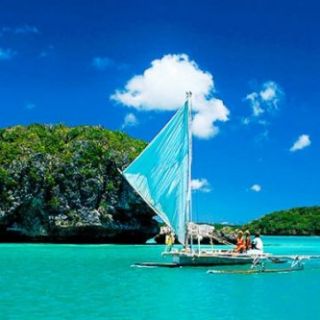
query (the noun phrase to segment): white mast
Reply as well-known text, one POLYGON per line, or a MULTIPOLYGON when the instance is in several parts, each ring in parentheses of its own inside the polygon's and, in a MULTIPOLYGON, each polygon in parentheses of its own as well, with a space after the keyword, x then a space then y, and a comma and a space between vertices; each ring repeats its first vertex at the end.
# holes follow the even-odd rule
MULTIPOLYGON (((186 227, 186 245, 188 245, 188 225, 191 220, 192 222, 192 194, 191 185, 192 177, 191 172, 192 166, 191 168, 192 162, 192 106, 191 101, 192 97, 192 93, 193 92, 190 91, 186 92, 186 96, 188 107, 188 145, 189 149, 188 164, 188 185, 187 204, 186 208, 187 212, 186 227)), ((192 245, 193 239, 190 239, 190 243, 192 247, 192 245)))

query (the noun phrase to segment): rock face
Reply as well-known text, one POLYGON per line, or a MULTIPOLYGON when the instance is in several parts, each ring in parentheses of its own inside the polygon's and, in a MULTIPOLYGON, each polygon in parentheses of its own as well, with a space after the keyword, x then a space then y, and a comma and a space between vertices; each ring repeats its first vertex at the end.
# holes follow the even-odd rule
POLYGON ((158 223, 153 219, 154 213, 140 198, 124 180, 118 171, 124 167, 138 155, 145 146, 144 142, 132 139, 123 133, 109 131, 99 127, 78 127, 70 128, 60 125, 52 126, 32 125, 28 127, 19 126, 0 130, 0 241, 18 242, 20 241, 37 242, 92 243, 143 243, 159 232, 158 223))

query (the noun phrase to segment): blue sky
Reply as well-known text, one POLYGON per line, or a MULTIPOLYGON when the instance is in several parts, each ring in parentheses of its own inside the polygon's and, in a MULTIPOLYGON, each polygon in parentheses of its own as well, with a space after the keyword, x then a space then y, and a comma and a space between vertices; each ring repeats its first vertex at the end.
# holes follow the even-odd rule
POLYGON ((0 8, 0 127, 31 123, 100 124, 108 128, 122 130, 133 136, 149 141, 169 119, 184 97, 182 91, 192 89, 196 92, 195 115, 200 115, 195 127, 193 171, 195 191, 193 195, 194 216, 197 220, 243 222, 272 211, 286 208, 319 204, 320 158, 320 109, 319 105, 320 47, 319 37, 320 23, 317 15, 320 8, 316 1, 150 1, 34 1, 1 0, 0 8), (177 66, 177 74, 169 77, 164 66, 177 66))

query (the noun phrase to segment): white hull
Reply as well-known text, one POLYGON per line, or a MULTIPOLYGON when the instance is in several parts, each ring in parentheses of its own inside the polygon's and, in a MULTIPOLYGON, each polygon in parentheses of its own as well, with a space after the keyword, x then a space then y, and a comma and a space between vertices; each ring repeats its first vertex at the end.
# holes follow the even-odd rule
POLYGON ((191 253, 179 251, 171 252, 166 252, 162 255, 172 258, 172 262, 181 266, 206 266, 229 265, 236 265, 251 264, 259 257, 265 257, 267 256, 262 254, 258 255, 252 255, 235 253, 230 251, 222 251, 217 250, 213 251, 207 251, 198 253, 198 252, 191 253))

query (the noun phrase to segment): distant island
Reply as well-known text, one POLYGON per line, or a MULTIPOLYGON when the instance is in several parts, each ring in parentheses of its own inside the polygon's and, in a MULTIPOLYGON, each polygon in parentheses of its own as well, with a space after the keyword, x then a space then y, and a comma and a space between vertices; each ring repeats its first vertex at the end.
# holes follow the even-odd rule
MULTIPOLYGON (((114 132, 98 126, 83 126, 69 127, 62 125, 46 125, 34 124, 29 126, 16 126, 0 130, 0 242, 39 242, 72 243, 143 243, 159 234, 160 224, 154 219, 155 214, 133 190, 120 175, 119 170, 127 166, 146 146, 145 142, 132 138, 121 132, 114 132)), ((296 208, 272 213, 242 226, 228 226, 216 224, 216 243, 225 240, 234 242, 234 235, 238 229, 248 229, 252 232, 259 231, 263 234, 274 235, 320 235, 320 207, 312 207, 296 208)))
POLYGON ((243 226, 243 228, 247 228, 252 232, 259 231, 263 234, 268 235, 320 235, 320 206, 315 206, 311 207, 306 207, 294 208, 286 210, 279 211, 268 214, 259 219, 257 219, 248 224, 243 226))
POLYGON ((0 130, 0 241, 5 242, 23 241, 32 242, 113 243, 144 243, 159 232, 159 225, 153 218, 155 214, 133 191, 118 172, 136 157, 146 145, 145 142, 131 138, 122 132, 113 132, 98 126, 85 126, 69 127, 62 125, 46 125, 35 124, 28 126, 16 126, 0 130))

